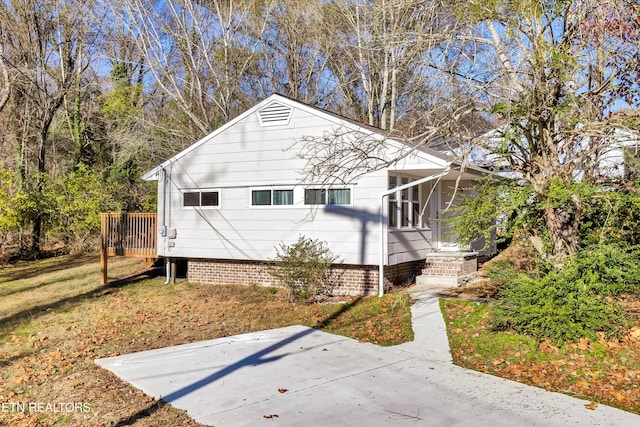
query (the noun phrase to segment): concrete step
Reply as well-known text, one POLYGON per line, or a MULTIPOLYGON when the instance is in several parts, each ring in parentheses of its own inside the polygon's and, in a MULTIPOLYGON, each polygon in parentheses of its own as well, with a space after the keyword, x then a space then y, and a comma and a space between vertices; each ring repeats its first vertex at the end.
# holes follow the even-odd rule
POLYGON ((444 290, 459 287, 458 277, 442 277, 426 275, 420 275, 415 278, 416 287, 426 290, 444 290))

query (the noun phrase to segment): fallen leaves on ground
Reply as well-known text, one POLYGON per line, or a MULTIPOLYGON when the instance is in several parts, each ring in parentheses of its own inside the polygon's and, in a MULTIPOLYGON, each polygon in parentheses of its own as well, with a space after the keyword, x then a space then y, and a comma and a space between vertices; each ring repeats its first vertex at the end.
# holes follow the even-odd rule
MULTIPOLYGON (((586 408, 594 409, 598 402, 617 407, 633 412, 640 413, 640 339, 637 333, 640 328, 640 318, 637 323, 622 339, 606 339, 603 335, 594 341, 584 338, 576 342, 569 342, 560 347, 547 340, 540 340, 533 351, 526 347, 521 340, 512 345, 506 344, 500 349, 492 348, 493 354, 480 350, 484 342, 491 341, 496 342, 500 336, 517 336, 513 333, 493 332, 484 321, 466 323, 467 327, 454 327, 448 328, 454 361, 462 366, 554 391, 571 395, 592 401, 586 408)), ((446 316, 452 321, 471 318, 475 310, 480 310, 478 304, 461 301, 448 301, 445 307, 446 316)), ((626 304, 637 305, 640 299, 627 297, 626 304)))

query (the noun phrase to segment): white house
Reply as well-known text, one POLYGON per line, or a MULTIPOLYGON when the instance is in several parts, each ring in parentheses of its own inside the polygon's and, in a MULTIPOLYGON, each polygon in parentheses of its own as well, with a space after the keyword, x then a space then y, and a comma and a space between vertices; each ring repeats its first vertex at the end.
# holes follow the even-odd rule
POLYGON ((410 280, 425 267, 425 258, 431 253, 440 260, 431 263, 433 275, 454 276, 474 271, 476 264, 475 256, 463 255, 437 219, 451 198, 458 179, 461 187, 466 187, 485 172, 477 167, 461 171, 449 158, 435 151, 416 151, 371 129, 329 112, 277 95, 268 98, 145 174, 143 180, 158 180, 158 256, 188 261, 187 275, 190 281, 218 284, 233 283, 270 285, 273 281, 264 264, 274 258, 276 245, 294 243, 300 235, 324 241, 342 263, 334 267, 341 275, 341 285, 333 292, 347 294, 369 294, 383 291, 383 276, 387 284, 410 280), (386 166, 362 174, 346 182, 306 179, 309 162, 300 155, 315 141, 327 140, 331 134, 341 138, 366 137, 380 142, 376 155, 386 166))

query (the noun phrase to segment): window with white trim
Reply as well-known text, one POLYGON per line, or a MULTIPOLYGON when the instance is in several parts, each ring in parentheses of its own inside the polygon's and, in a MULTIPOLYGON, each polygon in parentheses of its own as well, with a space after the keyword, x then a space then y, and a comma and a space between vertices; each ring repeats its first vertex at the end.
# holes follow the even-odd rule
MULTIPOLYGON (((399 228, 420 227, 420 213, 421 201, 419 184, 412 187, 406 188, 400 191, 389 194, 388 211, 388 224, 389 228, 399 228)), ((407 177, 389 176, 388 187, 389 190, 408 184, 413 181, 407 177)))
MULTIPOLYGON (((389 193, 388 213, 388 226, 391 228, 396 228, 398 225, 398 209, 397 192, 389 193)), ((397 177, 393 176, 389 176, 388 190, 391 190, 397 187, 397 177)))
MULTIPOLYGON (((410 189, 406 188, 401 191, 401 227, 409 227, 410 221, 410 212, 409 207, 410 209, 409 196, 409 190, 410 189)), ((400 177, 400 185, 404 186, 409 183, 409 179, 405 177, 400 177)))
POLYGON ((293 189, 257 189, 251 191, 251 206, 274 206, 293 205, 293 200, 294 194, 293 189))
POLYGON ((220 202, 219 191, 203 190, 184 190, 183 193, 183 207, 220 207, 220 202))
POLYGON ((305 189, 304 198, 304 205, 351 205, 351 188, 311 188, 309 189, 305 189))

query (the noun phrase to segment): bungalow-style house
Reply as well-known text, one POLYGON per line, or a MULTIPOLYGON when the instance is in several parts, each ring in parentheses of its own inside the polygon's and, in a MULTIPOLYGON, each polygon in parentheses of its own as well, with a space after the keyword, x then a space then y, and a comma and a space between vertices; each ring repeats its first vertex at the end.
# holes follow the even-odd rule
MULTIPOLYGON (((144 175, 142 179, 158 181, 158 257, 186 260, 188 281, 215 284, 275 284, 265 265, 276 256, 276 246, 295 243, 300 235, 324 241, 341 262, 334 266, 342 278, 333 293, 359 295, 383 292, 385 286, 406 282, 425 270, 425 275, 444 282, 474 271, 477 265, 475 253, 462 252, 438 220, 456 189, 467 187, 485 172, 479 168, 467 168, 463 171, 445 155, 433 150, 410 150, 405 144, 385 137, 382 133, 334 114, 279 95, 272 95, 144 175), (330 144, 315 152, 314 156, 323 156, 346 140, 353 147, 365 140, 375 141, 377 166, 351 173, 347 179, 321 177, 309 178, 310 144, 330 144)), ((341 163, 346 157, 336 153, 337 158, 323 160, 341 163)))

